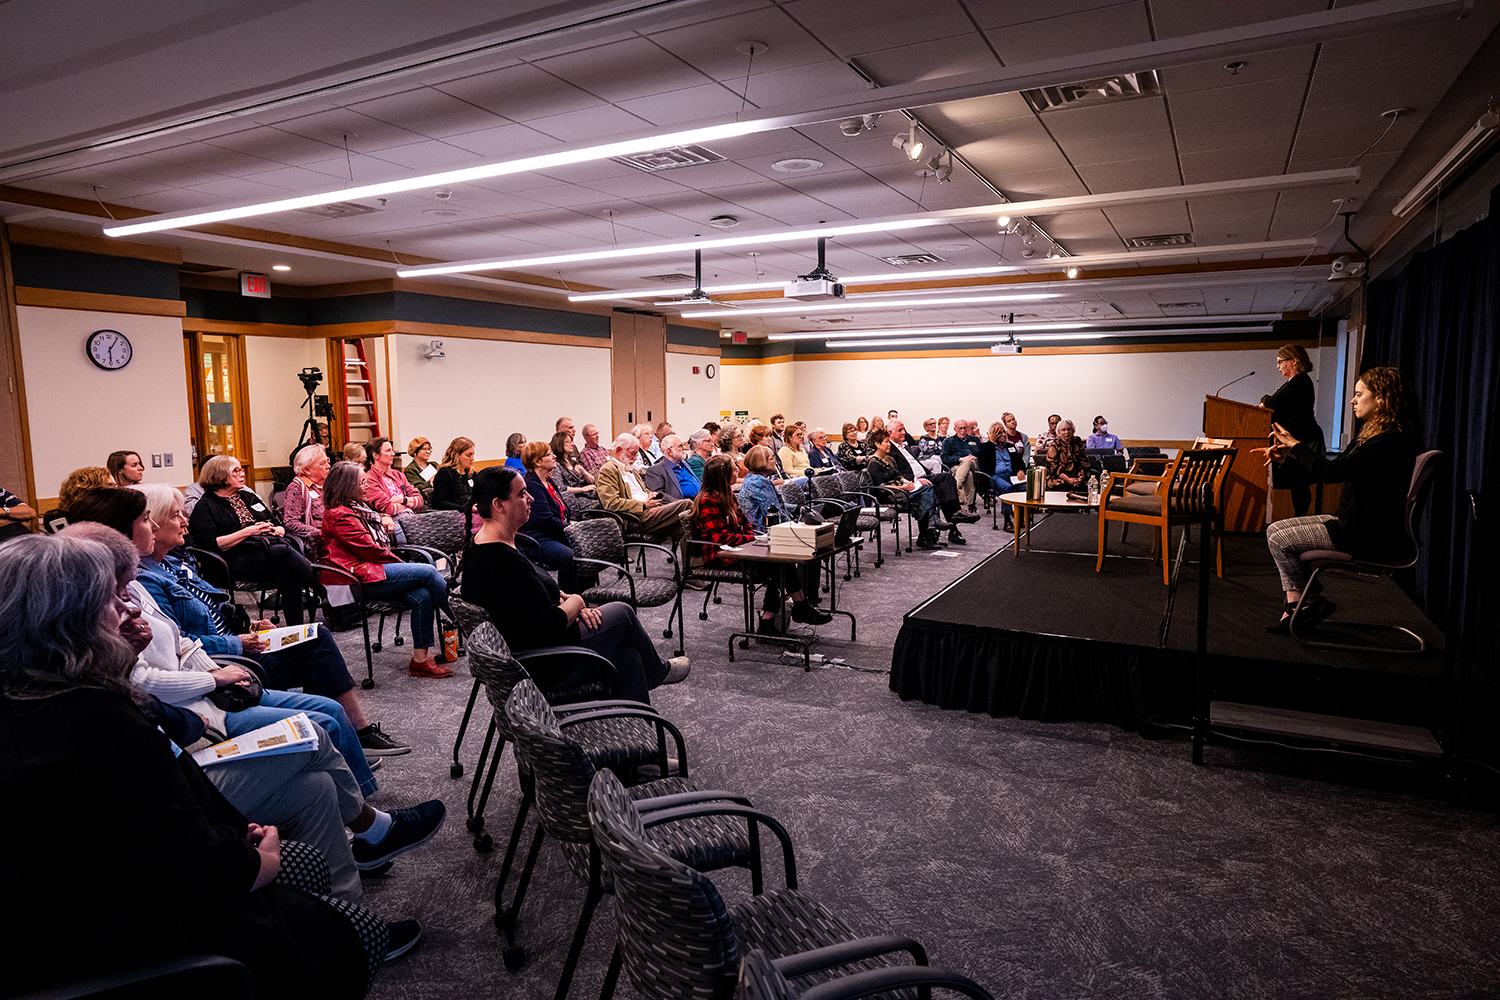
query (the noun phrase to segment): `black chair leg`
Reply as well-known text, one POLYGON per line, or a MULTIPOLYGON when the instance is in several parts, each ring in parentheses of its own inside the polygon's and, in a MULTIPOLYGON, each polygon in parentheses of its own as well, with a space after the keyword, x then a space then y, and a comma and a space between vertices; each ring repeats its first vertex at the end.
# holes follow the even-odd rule
POLYGON ((367 690, 373 689, 375 682, 373 676, 373 663, 368 623, 368 614, 361 608, 361 622, 364 638, 364 644, 367 667, 367 678, 361 682, 362 689, 367 690))
POLYGON ((495 914, 494 919, 497 927, 506 931, 508 943, 514 944, 514 932, 538 854, 545 837, 545 825, 539 822, 533 837, 515 894, 509 907, 504 906, 504 891, 509 872, 506 868, 502 868, 501 876, 497 879, 495 895, 495 914))
POLYGON ((614 949, 604 982, 601 988, 600 1000, 612 1000, 615 991, 622 965, 622 956, 618 944, 614 949))
MULTIPOLYGON (((522 801, 520 805, 497 883, 496 898, 500 899, 514 862, 524 828, 525 821, 534 798, 535 789, 534 782, 526 782, 522 801)), ((501 912, 497 906, 497 915, 501 912)))
POLYGON ((481 681, 476 678, 473 684, 462 720, 455 739, 452 752, 452 763, 450 767, 450 777, 455 779, 462 776, 464 768, 459 759, 460 748, 466 733, 481 686, 481 681))
POLYGON ((603 895, 603 888, 597 885, 597 876, 591 882, 568 955, 553 1000, 565 1000, 583 948, 594 911, 603 895))

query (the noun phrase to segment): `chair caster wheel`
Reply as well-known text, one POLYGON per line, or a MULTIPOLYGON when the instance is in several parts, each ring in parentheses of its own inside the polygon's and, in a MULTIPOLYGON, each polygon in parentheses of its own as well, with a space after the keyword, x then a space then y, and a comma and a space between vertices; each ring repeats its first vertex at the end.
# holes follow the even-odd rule
POLYGON ((374 642, 371 647, 372 652, 378 653, 382 651, 383 647, 383 644, 379 642, 374 642))
POLYGON ((713 599, 713 603, 718 604, 722 604, 722 598, 715 596, 713 599))
POLYGON ((524 948, 517 946, 512 946, 504 949, 502 955, 505 968, 512 971, 518 970, 525 965, 526 955, 524 948))
POLYGON ((403 637, 398 635, 394 640, 394 644, 397 646, 401 646, 405 643, 403 637))
POLYGON ((485 821, 483 816, 470 816, 465 821, 465 825, 471 834, 478 834, 485 828, 485 821))
POLYGON ((372 690, 375 686, 373 679, 368 678, 361 681, 361 688, 364 690, 372 690))
POLYGON ((450 777, 455 779, 461 777, 464 772, 463 764, 455 763, 450 766, 450 777))
POLYGON ((482 834, 475 837, 473 843, 475 851, 482 854, 491 853, 493 849, 493 842, 492 837, 488 834, 482 834))
POLYGON ((739 645, 741 649, 749 649, 749 639, 745 639, 740 641, 739 645))
POLYGON ((663 637, 668 639, 672 638, 672 629, 667 629, 663 631, 663 637))
POLYGON ((705 613, 700 612, 698 616, 700 620, 707 621, 709 616, 705 613))

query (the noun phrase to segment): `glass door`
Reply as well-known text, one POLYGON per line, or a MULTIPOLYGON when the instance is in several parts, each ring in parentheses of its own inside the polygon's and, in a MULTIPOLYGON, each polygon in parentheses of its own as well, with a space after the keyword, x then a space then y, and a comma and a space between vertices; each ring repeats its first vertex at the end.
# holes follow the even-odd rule
POLYGON ((253 482, 252 453, 247 415, 245 369, 242 340, 239 336, 192 332, 185 337, 190 398, 193 410, 194 471, 198 470, 207 459, 215 455, 228 455, 238 458, 246 469, 247 479, 253 482))

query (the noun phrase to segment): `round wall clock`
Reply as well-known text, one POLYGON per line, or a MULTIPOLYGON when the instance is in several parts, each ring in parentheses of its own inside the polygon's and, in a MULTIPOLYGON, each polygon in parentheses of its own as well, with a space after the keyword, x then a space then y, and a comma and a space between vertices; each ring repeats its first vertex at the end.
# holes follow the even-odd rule
POLYGON ((131 343, 123 333, 114 330, 102 329, 91 333, 86 340, 86 351, 91 361, 99 368, 108 371, 115 371, 124 368, 131 360, 133 351, 131 343))

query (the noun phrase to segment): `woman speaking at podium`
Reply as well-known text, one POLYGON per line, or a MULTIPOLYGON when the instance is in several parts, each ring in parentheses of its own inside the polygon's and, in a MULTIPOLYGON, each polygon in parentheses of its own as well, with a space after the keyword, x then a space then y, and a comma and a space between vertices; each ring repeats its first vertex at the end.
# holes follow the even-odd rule
MULTIPOLYGON (((1276 363, 1278 372, 1288 381, 1273 394, 1262 398, 1262 405, 1272 411, 1272 422, 1282 427, 1296 440, 1307 443, 1320 455, 1324 452, 1323 435, 1314 414, 1315 388, 1309 374, 1313 369, 1308 354, 1300 345, 1288 344, 1278 349, 1276 363)), ((1311 476, 1300 463, 1285 462, 1272 465, 1272 487, 1289 490, 1295 517, 1306 516, 1311 504, 1311 476)))

